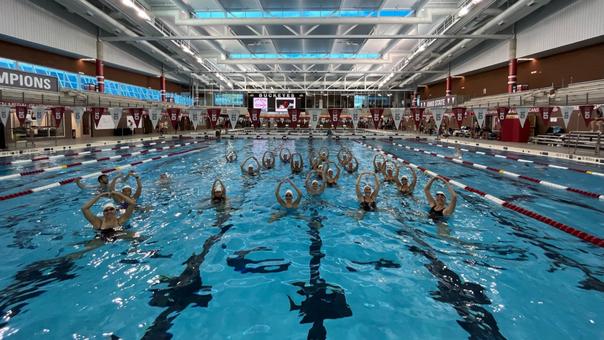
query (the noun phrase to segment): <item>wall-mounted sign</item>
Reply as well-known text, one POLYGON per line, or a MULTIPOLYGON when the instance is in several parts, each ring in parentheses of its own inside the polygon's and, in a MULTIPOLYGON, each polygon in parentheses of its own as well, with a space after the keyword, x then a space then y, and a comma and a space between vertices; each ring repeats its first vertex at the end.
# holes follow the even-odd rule
POLYGON ((19 71, 10 69, 0 68, 0 86, 12 87, 19 88, 42 91, 50 91, 57 92, 59 89, 58 79, 54 77, 19 71))

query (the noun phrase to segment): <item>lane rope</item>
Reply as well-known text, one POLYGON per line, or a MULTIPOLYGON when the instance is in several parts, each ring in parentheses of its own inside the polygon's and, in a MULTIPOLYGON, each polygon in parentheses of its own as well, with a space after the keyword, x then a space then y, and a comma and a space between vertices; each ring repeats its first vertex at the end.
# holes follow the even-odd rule
POLYGON ((61 181, 38 187, 6 195, 0 196, 0 201, 8 200, 20 197, 65 185, 72 183, 79 179, 84 179, 93 177, 97 177, 103 174, 107 174, 112 172, 129 168, 154 161, 170 157, 191 153, 199 152, 206 148, 206 146, 201 146, 195 148, 171 153, 142 160, 137 161, 132 163, 105 169, 85 175, 66 179, 61 181))
POLYGON ((457 164, 469 166, 482 170, 487 170, 505 176, 516 179, 520 179, 528 181, 532 183, 542 185, 549 188, 573 192, 584 196, 601 200, 604 200, 604 194, 600 194, 562 185, 555 183, 527 176, 522 175, 502 169, 495 168, 477 163, 467 161, 452 157, 439 154, 425 150, 395 143, 393 141, 393 145, 405 148, 405 149, 444 159, 457 164))
POLYGON ((412 167, 422 172, 431 176, 439 176, 446 180, 449 183, 457 187, 466 191, 471 192, 491 202, 551 226, 568 234, 600 247, 604 247, 604 239, 600 238, 560 222, 554 220, 501 199, 497 197, 459 182, 447 177, 438 174, 426 168, 414 164, 393 154, 371 146, 361 142, 357 142, 370 149, 394 159, 412 167))
MULTIPOLYGON (((513 160, 514 161, 524 163, 530 163, 557 169, 571 171, 591 175, 599 176, 604 177, 604 173, 583 169, 556 165, 554 164, 543 162, 525 159, 520 158, 512 156, 502 155, 494 153, 478 151, 475 151, 463 148, 460 148, 462 151, 476 154, 489 156, 497 158, 513 160)), ((410 140, 419 143, 424 143, 433 146, 449 149, 455 149, 455 146, 448 146, 441 144, 429 142, 422 142, 414 140, 410 140)))

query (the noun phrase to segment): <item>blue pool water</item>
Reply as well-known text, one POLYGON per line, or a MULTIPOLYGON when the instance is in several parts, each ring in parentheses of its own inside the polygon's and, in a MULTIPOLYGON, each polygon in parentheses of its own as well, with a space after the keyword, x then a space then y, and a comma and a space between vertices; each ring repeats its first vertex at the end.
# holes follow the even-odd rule
MULTIPOLYGON (((274 199, 275 184, 287 176, 302 189, 308 165, 302 175, 291 175, 289 167, 278 161, 275 170, 263 170, 259 178, 242 178, 238 164, 224 161, 226 150, 237 150, 240 159, 285 147, 300 152, 307 163, 309 149, 329 148, 333 160, 341 146, 349 147, 360 162, 359 170, 371 170, 374 151, 352 141, 223 140, 203 142, 204 150, 136 166, 145 186, 140 202, 151 211, 135 213, 128 226, 142 236, 138 240, 99 241, 79 209, 92 195, 71 184, 0 203, 0 338, 103 339, 111 335, 125 339, 404 339, 600 339, 604 337, 604 250, 527 217, 492 204, 469 192, 460 192, 456 213, 445 226, 427 218, 427 205, 421 191, 428 178, 420 174, 414 198, 401 197, 391 185, 383 185, 378 198, 378 212, 360 214, 354 191, 356 176, 343 172, 337 187, 329 188, 317 199, 305 195, 298 211, 284 215, 274 199), (231 207, 215 210, 208 202, 210 185, 217 176, 226 184, 231 207), (161 172, 170 172, 173 181, 167 187, 155 183, 161 172)), ((388 142, 368 141, 370 145, 599 237, 604 237, 604 202, 565 191, 552 190, 405 150, 388 142)), ((464 159, 591 191, 604 192, 601 178, 467 153, 464 159)), ((0 196, 153 156, 143 155, 111 163, 106 162, 0 182, 0 196)), ((0 175, 73 162, 64 158, 54 162, 0 167, 0 175)), ((399 142, 452 156, 453 151, 407 141, 399 142)), ((77 161, 99 157, 99 155, 80 157, 77 161)), ((162 155, 176 150, 167 150, 152 155, 162 155)))

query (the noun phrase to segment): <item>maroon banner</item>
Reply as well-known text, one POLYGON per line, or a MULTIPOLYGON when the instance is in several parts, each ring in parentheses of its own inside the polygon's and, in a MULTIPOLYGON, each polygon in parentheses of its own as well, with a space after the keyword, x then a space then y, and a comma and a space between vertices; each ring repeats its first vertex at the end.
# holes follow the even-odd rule
POLYGON ((141 120, 143 112, 143 109, 141 108, 131 108, 129 109, 128 109, 130 114, 132 117, 134 121, 136 129, 137 128, 139 128, 139 123, 141 120))
POLYGON ((248 113, 249 113, 252 124, 255 128, 258 128, 260 125, 260 117, 261 109, 253 108, 252 109, 248 109, 248 113))
POLYGON ((337 127, 339 123, 340 117, 342 110, 341 108, 330 108, 332 109, 328 109, 329 115, 330 115, 331 123, 334 129, 337 128, 337 127))
POLYGON ((554 107, 539 107, 539 112, 541 116, 541 117, 545 124, 549 124, 551 115, 553 111, 554 107))
POLYGON ((221 108, 209 108, 211 109, 207 109, 208 116, 210 121, 210 125, 212 129, 214 129, 218 121, 219 115, 220 117, 221 108))
POLYGON ((296 128, 298 124, 300 115, 300 109, 292 108, 288 108, 288 112, 290 119, 290 128, 296 128))
POLYGON ((413 119, 415 123, 417 129, 419 129, 420 124, 423 118, 423 113, 425 109, 424 108, 420 108, 414 107, 415 108, 411 108, 412 116, 413 114, 413 119))
POLYGON ((169 117, 172 125, 175 130, 178 130, 178 124, 180 116, 180 108, 168 108, 167 111, 169 117))
POLYGON ((586 125, 589 126, 590 123, 593 119, 593 113, 594 105, 583 105, 578 107, 584 120, 586 125))
POLYGON ((378 129, 379 124, 382 118, 382 116, 384 109, 382 108, 371 108, 370 111, 372 118, 372 119, 374 126, 375 129, 378 129))
POLYGON ((51 114, 55 121, 55 127, 58 128, 60 127, 62 120, 64 115, 65 109, 64 107, 53 107, 51 110, 51 114))
POLYGON ((454 116, 457 122, 458 128, 461 128, 463 121, 463 120, 467 115, 466 108, 464 107, 453 107, 452 110, 454 116))
POLYGON ((21 126, 25 123, 28 110, 27 106, 23 106, 19 105, 20 106, 15 106, 15 109, 18 121, 20 122, 20 126, 21 126))
POLYGON ((497 110, 499 120, 502 121, 505 119, 510 109, 509 107, 498 107, 497 110))
POLYGON ((98 127, 98 124, 101 118, 106 112, 106 108, 98 107, 95 107, 91 108, 92 113, 92 117, 95 124, 95 127, 98 127))

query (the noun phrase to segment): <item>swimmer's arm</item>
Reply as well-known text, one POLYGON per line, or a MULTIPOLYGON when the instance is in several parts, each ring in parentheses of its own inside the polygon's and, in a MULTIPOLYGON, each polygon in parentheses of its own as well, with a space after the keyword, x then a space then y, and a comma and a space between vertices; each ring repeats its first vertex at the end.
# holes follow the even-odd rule
POLYGON ((275 192, 275 196, 277 201, 281 206, 285 207, 285 203, 281 197, 279 193, 281 187, 283 183, 283 181, 281 181, 276 187, 275 192))
POLYGON ((447 208, 443 211, 443 215, 447 216, 451 215, 454 211, 456 206, 457 196, 457 195, 451 184, 443 180, 445 183, 450 194, 451 198, 450 202, 447 208))
POLYGON ((116 196, 121 199, 128 203, 128 206, 124 213, 118 218, 118 223, 121 225, 125 224, 126 222, 131 216, 134 210, 136 209, 137 205, 135 201, 131 198, 125 195, 120 192, 112 192, 111 195, 116 196))
POLYGON ((121 174, 117 176, 111 181, 109 188, 110 193, 111 192, 115 191, 115 187, 118 180, 124 179, 124 175, 121 174))
POLYGON ((409 166, 409 168, 412 174, 413 179, 411 185, 409 189, 411 193, 412 192, 413 192, 417 183, 417 175, 415 169, 409 166))
POLYGON ((337 166, 337 163, 336 165, 336 174, 334 180, 338 180, 340 175, 340 171, 341 171, 340 167, 337 166))
POLYGON ((313 171, 310 171, 307 175, 306 177, 305 184, 306 189, 311 193, 313 193, 310 184, 311 175, 313 174, 313 171))
POLYGON ((81 189, 84 190, 89 190, 94 188, 84 185, 86 184, 81 183, 81 179, 79 178, 75 180, 76 185, 81 189))
POLYGON ((93 228, 97 229, 101 228, 102 220, 90 211, 90 209, 101 197, 110 195, 106 192, 98 195, 97 195, 86 203, 81 207, 81 210, 84 216, 93 226, 93 228))
POLYGON ((436 204, 434 199, 431 194, 430 190, 433 183, 436 179, 436 177, 432 177, 428 182, 424 188, 424 192, 427 200, 431 208, 432 207, 436 205, 436 204))
POLYGON ((360 201, 362 201, 362 196, 360 188, 360 185, 361 179, 364 173, 361 173, 357 178, 355 189, 356 191, 357 199, 360 201))
POLYGON ((140 177, 141 176, 134 174, 136 175, 132 175, 135 177, 137 185, 137 189, 133 197, 135 200, 139 198, 141 196, 142 192, 142 183, 140 177))
POLYGON ((396 166, 396 172, 394 178, 395 184, 396 184, 398 188, 402 188, 402 182, 401 184, 399 176, 400 174, 400 168, 399 166, 395 164, 396 166))
POLYGON ((374 181, 375 189, 372 195, 372 198, 374 201, 378 194, 380 189, 380 185, 378 176, 375 173, 374 176, 374 181))
POLYGON ((288 180, 289 182, 292 186, 296 192, 297 193, 297 197, 295 203, 294 201, 294 206, 297 208, 302 198, 302 193, 300 189, 290 180, 288 180))

